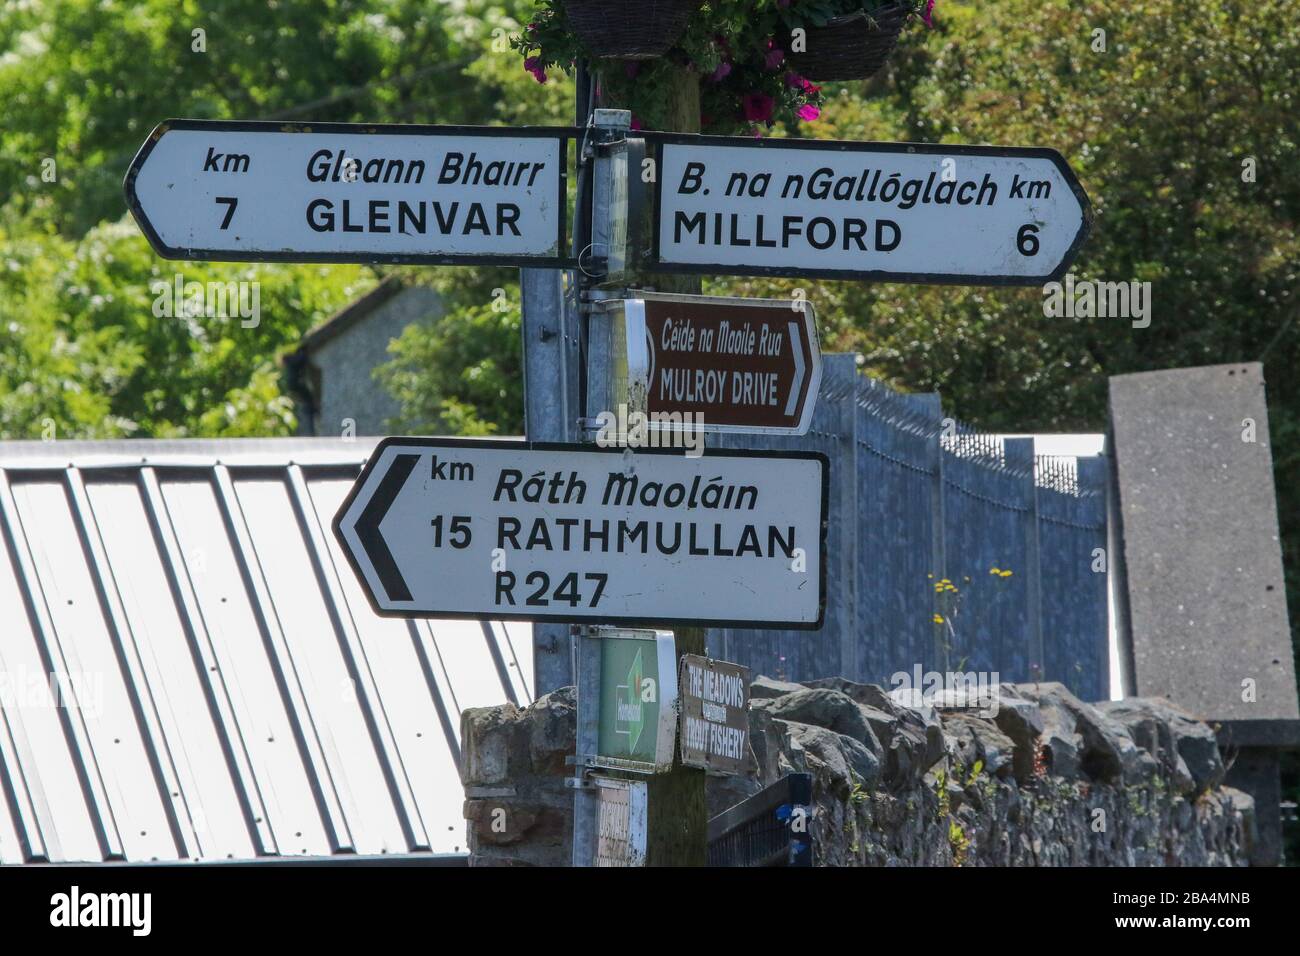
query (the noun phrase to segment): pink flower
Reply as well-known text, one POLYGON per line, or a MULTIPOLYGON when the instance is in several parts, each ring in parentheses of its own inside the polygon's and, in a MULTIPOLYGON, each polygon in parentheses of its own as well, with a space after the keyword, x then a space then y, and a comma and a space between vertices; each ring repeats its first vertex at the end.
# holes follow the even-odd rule
POLYGON ((784 51, 769 40, 767 50, 764 61, 764 68, 769 71, 773 71, 777 69, 784 60, 784 51))
POLYGON ((809 121, 817 120, 820 116, 820 109, 812 104, 803 104, 796 111, 796 115, 800 120, 809 121))
POLYGON ((742 100, 744 116, 747 121, 754 122, 767 122, 771 118, 774 108, 774 101, 772 97, 760 92, 745 94, 742 100))
POLYGON ((543 84, 547 82, 547 75, 545 71, 541 66, 538 57, 527 57, 524 62, 524 67, 525 71, 530 73, 538 83, 543 84))
POLYGON ((786 85, 793 89, 797 89, 810 96, 820 92, 821 87, 798 75, 792 72, 786 75, 785 80, 786 85))
POLYGON ((926 8, 921 16, 927 27, 933 28, 932 12, 935 5, 935 0, 927 0, 926 8))
POLYGON ((636 131, 643 129, 641 122, 637 116, 634 113, 631 118, 630 129, 636 131))
POLYGON ((732 69, 732 63, 723 60, 708 78, 713 82, 719 82, 731 73, 732 69))

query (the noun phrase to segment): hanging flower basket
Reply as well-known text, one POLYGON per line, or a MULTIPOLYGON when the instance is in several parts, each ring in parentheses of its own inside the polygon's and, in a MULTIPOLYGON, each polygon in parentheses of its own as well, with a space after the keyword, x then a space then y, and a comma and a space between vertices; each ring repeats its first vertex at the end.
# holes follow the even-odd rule
POLYGON ((806 51, 789 54, 790 66, 807 79, 819 81, 837 81, 866 79, 878 72, 891 54, 910 12, 906 4, 883 6, 869 17, 864 11, 833 18, 820 27, 809 25, 806 29, 806 51))
POLYGON ((702 0, 564 0, 565 12, 574 32, 593 55, 602 58, 631 59, 648 59, 663 56, 684 33, 688 21, 701 5, 702 0))

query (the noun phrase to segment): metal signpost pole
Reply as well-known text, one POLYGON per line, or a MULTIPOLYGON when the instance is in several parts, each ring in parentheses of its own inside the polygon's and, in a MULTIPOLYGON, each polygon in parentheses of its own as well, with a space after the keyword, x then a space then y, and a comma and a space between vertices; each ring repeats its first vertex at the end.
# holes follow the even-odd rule
MULTIPOLYGON (((601 643, 595 627, 583 625, 575 629, 575 683, 577 706, 575 742, 573 845, 572 865, 582 867, 594 865, 599 834, 599 799, 589 777, 589 761, 597 754, 601 660, 601 643)), ((584 64, 578 71, 578 106, 580 125, 584 131, 578 144, 577 162, 580 170, 575 232, 578 267, 574 275, 574 308, 581 311, 589 283, 584 261, 590 263, 596 258, 593 240, 593 223, 606 223, 608 194, 594 185, 595 165, 592 137, 603 137, 606 131, 596 124, 590 93, 591 76, 584 64), (586 205, 590 194, 591 206, 586 205)), ((587 417, 585 388, 581 397, 582 417, 587 417)), ((575 430, 580 441, 587 437, 575 420, 575 430)), ((585 353, 590 349, 591 336, 584 336, 585 353)), ((584 364, 591 365, 592 355, 583 355, 584 364)), ((586 322, 580 314, 578 322, 586 322)))
MULTIPOLYGON (((580 409, 581 356, 579 347, 578 272, 570 273, 567 287, 562 269, 520 269, 525 407, 525 436, 531 441, 576 442, 580 409)), ((533 627, 535 697, 574 683, 574 630, 570 625, 538 622, 533 627)), ((591 97, 590 74, 580 62, 576 71, 575 126, 586 127, 591 97)), ((574 255, 581 254, 587 241, 583 229, 581 193, 584 183, 579 175, 577 213, 572 240, 574 255)))
MULTIPOLYGON (((591 293, 591 298, 633 297, 627 285, 642 285, 640 267, 641 225, 632 209, 643 206, 637 194, 644 192, 639 181, 644 172, 644 143, 628 141, 617 156, 612 149, 604 154, 594 184, 592 230, 596 251, 602 254, 604 277, 601 291, 591 293)), ((647 782, 647 865, 701 865, 705 862, 707 821, 703 772, 675 760, 670 770, 652 775, 647 782)), ((610 146, 628 138, 632 113, 624 110, 602 110, 597 114, 610 132, 602 141, 610 146)), ((674 640, 679 662, 683 654, 704 654, 706 629, 701 627, 674 627, 674 640)), ((698 279, 657 276, 657 285, 673 292, 698 292, 698 279)), ((589 357, 588 369, 610 369, 617 358, 607 352, 589 357)), ((593 348, 610 348, 611 337, 592 335, 590 343, 593 348)), ((612 411, 622 396, 610 396, 606 410, 612 411)), ((691 115, 698 115, 698 106, 691 107, 691 115)))
MULTIPOLYGON (((569 343, 576 333, 565 298, 564 273, 557 269, 525 269, 520 269, 525 403, 525 435, 531 441, 571 441, 577 416, 577 375, 570 358, 569 343)), ((573 682, 570 625, 538 622, 533 625, 533 685, 536 698, 573 682)))

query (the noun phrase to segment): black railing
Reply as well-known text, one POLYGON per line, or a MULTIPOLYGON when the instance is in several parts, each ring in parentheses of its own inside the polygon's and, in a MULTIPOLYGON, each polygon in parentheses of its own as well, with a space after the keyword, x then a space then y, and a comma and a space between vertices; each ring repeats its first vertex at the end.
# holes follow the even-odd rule
POLYGON ((812 866, 812 777, 805 772, 788 775, 709 821, 707 858, 710 866, 737 867, 812 866))

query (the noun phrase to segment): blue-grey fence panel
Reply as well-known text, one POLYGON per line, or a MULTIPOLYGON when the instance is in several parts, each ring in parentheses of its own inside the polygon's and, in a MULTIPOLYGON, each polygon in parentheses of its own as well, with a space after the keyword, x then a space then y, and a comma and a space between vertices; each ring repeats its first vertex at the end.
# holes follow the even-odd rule
MULTIPOLYGON (((943 460, 946 578, 956 590, 937 592, 936 622, 948 643, 947 670, 997 672, 1001 681, 1021 681, 1033 679, 1029 669, 1030 638, 1026 522, 1033 522, 1032 473, 1027 479, 984 455, 945 451, 943 460)), ((958 448, 965 444, 966 436, 958 437, 958 448)))
POLYGON ((1106 545, 1105 470, 1099 460, 1082 459, 1066 481, 1060 466, 1035 457, 1033 439, 1000 439, 961 427, 955 435, 947 428, 937 394, 902 395, 858 374, 852 355, 827 355, 812 427, 804 437, 728 435, 710 439, 715 447, 822 451, 830 461, 826 570, 827 600, 824 627, 817 632, 723 629, 710 631, 707 652, 779 679, 802 680, 838 675, 887 685, 897 672, 982 671, 1006 681, 1060 680, 1083 697, 1100 700, 1108 688, 1107 655, 1108 622, 1106 574, 1092 572, 1093 550, 1106 545))
POLYGON ((1045 658, 1044 665, 1046 679, 1064 682, 1078 697, 1091 702, 1109 697, 1109 680, 1106 540, 1106 460, 1100 457, 1078 459, 1078 489, 1039 488, 1039 525, 1045 658))
POLYGON ((900 671, 911 675, 917 664, 926 672, 937 664, 931 576, 936 572, 932 530, 936 517, 932 509, 932 490, 938 474, 931 451, 938 445, 939 414, 926 415, 913 403, 902 402, 882 386, 858 389, 857 491, 859 514, 858 609, 859 671, 854 677, 888 686, 890 676, 900 671))
MULTIPOLYGON (((855 614, 853 603, 853 524, 844 520, 844 489, 853 487, 852 416, 844 414, 853 404, 832 400, 818 400, 809 434, 802 437, 729 435, 709 436, 710 447, 773 450, 807 450, 825 453, 830 461, 830 498, 826 569, 827 601, 824 627, 818 631, 716 629, 709 632, 707 647, 710 655, 748 665, 752 671, 789 681, 842 674, 845 643, 852 649, 855 614)), ((857 372, 853 355, 825 355, 821 394, 840 394, 851 387, 857 372)), ((808 488, 808 495, 820 494, 820 488, 808 488)), ((817 587, 817 582, 810 579, 809 587, 817 587)))

